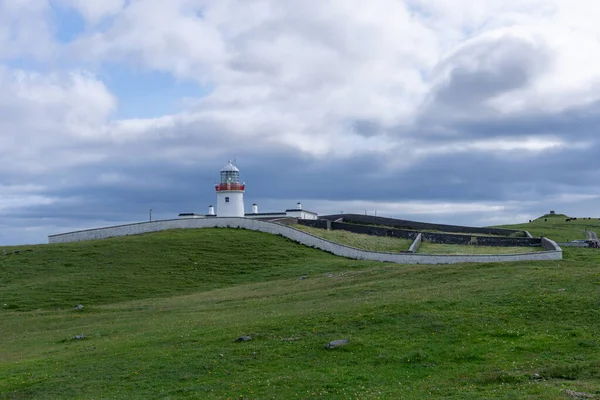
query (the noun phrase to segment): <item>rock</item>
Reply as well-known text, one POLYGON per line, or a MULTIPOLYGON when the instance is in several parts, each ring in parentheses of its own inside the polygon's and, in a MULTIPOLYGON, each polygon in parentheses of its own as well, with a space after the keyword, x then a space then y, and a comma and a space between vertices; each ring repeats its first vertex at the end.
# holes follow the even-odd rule
POLYGON ((327 276, 330 278, 334 276, 332 273, 328 273, 327 276))
POLYGON ((536 373, 535 372, 532 376, 533 379, 538 380, 542 379, 542 376, 540 374, 536 373))
POLYGON ((300 277, 297 279, 300 280, 308 279, 308 276, 305 275, 300 277))
POLYGON ((583 398, 589 398, 591 399, 596 398, 595 395, 583 392, 578 392, 568 389, 565 390, 566 394, 574 398, 582 399, 583 398))
POLYGON ((245 335, 240 337, 235 340, 237 342, 243 342, 252 340, 252 337, 248 335, 245 335))
POLYGON ((79 334, 75 336, 71 339, 74 340, 81 340, 85 339, 85 338, 84 334, 79 334))
POLYGON ((84 306, 80 304, 74 307, 74 308, 78 310, 80 310, 84 308, 84 306))
POLYGON ((17 251, 13 251, 13 254, 20 254, 20 250, 15 250, 17 251))
POLYGON ((342 339, 338 340, 335 340, 328 343, 325 347, 328 349, 334 349, 345 345, 348 344, 349 341, 346 339, 342 339))

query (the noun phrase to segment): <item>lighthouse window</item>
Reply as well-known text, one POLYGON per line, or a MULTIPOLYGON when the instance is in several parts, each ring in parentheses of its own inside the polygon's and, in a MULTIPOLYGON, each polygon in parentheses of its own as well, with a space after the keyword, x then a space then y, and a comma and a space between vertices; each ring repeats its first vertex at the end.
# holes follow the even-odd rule
POLYGON ((228 203, 229 203, 229 197, 225 197, 225 202, 228 203))

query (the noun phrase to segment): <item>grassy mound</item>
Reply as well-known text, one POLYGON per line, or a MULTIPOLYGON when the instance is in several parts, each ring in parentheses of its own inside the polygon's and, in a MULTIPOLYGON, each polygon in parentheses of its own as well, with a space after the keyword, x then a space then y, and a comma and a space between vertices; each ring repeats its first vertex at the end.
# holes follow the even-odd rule
POLYGON ((591 249, 568 248, 562 261, 439 266, 410 266, 346 260, 295 244, 281 237, 234 229, 209 229, 169 232, 65 245, 28 246, 19 249, 22 253, 0 256, 0 302, 18 305, 0 308, 0 398, 39 399, 182 399, 429 398, 465 399, 475 398, 564 399, 566 389, 598 396, 600 387, 600 308, 598 302, 600 253, 591 249), (348 338, 348 345, 332 350, 325 349, 326 342, 348 338), (252 341, 235 342, 241 335, 251 335, 252 341), (72 309, 79 301, 85 306, 82 310, 72 309), (86 337, 82 340, 72 340, 78 333, 86 337))
POLYGON ((551 218, 556 218, 561 219, 572 218, 564 214, 555 214, 557 213, 552 214, 548 213, 541 216, 536 219, 537 220, 551 218))
POLYGON ((174 230, 143 235, 75 243, 0 248, 0 253, 5 249, 8 254, 0 257, 0 271, 1 275, 0 302, 10 308, 19 310, 48 309, 71 307, 80 303, 107 304, 119 301, 169 296, 197 292, 235 284, 268 280, 284 276, 294 276, 323 271, 333 266, 350 262, 324 252, 298 245, 282 237, 239 229, 214 229, 174 230))

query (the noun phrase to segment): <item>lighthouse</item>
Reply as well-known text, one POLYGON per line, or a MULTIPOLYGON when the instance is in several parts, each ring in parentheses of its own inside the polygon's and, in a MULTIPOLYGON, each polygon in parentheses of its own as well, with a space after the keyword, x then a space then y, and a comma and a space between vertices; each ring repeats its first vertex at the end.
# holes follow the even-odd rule
POLYGON ((239 169, 230 162, 220 171, 220 183, 216 185, 217 201, 217 217, 244 217, 244 203, 243 196, 245 188, 245 184, 240 182, 240 176, 239 169))

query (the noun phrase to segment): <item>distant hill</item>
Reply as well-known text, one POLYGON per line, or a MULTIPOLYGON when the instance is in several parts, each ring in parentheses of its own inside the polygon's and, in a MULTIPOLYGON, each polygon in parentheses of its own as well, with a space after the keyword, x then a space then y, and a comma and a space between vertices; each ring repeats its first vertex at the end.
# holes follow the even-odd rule
POLYGON ((496 226, 500 228, 515 229, 528 231, 532 236, 537 237, 544 236, 549 238, 558 242, 569 242, 575 240, 581 240, 586 239, 586 231, 593 231, 600 234, 600 218, 578 217, 575 219, 564 214, 545 214, 529 222, 525 222, 520 224, 516 224, 496 226))
POLYGON ((553 214, 548 213, 536 218, 537 220, 547 218, 572 218, 564 214, 557 214, 555 213, 553 214))

